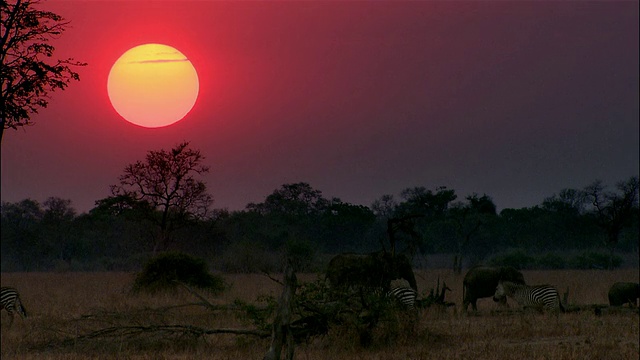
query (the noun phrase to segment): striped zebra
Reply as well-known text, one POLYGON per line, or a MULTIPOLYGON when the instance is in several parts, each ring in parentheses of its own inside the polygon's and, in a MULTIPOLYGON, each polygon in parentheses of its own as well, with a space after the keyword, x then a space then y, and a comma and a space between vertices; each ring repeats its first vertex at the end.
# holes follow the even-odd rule
POLYGON ((1 309, 5 309, 10 317, 9 329, 11 328, 14 318, 14 313, 18 313, 23 319, 27 317, 26 310, 21 301, 20 296, 17 290, 13 288, 9 287, 0 287, 0 301, 1 309))
POLYGON ((405 307, 409 309, 414 309, 416 301, 417 295, 417 291, 416 291, 410 287, 395 287, 387 292, 387 296, 396 300, 405 307))
POLYGON ((562 304, 557 290, 552 285, 541 285, 531 286, 509 282, 503 282, 499 282, 493 297, 494 301, 500 301, 508 297, 513 298, 520 306, 541 308, 555 312, 559 311, 564 312, 565 310, 562 304))

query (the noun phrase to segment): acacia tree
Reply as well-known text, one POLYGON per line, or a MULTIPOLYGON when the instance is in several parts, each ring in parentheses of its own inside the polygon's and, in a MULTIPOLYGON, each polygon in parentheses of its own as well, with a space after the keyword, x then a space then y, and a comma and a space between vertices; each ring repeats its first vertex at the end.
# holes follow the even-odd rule
POLYGON ((41 1, 17 0, 12 3, 4 0, 0 0, 1 25, 0 36, 0 81, 1 85, 0 100, 0 142, 6 129, 13 129, 32 124, 31 115, 38 112, 38 108, 47 108, 49 93, 58 90, 64 90, 72 80, 79 80, 79 75, 71 68, 86 65, 71 58, 52 60, 55 49, 49 42, 58 37, 68 28, 69 22, 59 15, 52 12, 36 9, 41 1))
POLYGON ((125 167, 124 174, 119 177, 119 184, 110 186, 113 198, 130 199, 140 202, 148 203, 150 219, 158 226, 159 233, 154 235, 154 245, 153 252, 164 250, 169 243, 172 232, 192 220, 205 218, 213 201, 212 196, 206 192, 206 184, 195 177, 209 172, 209 168, 202 164, 204 157, 199 150, 189 148, 189 142, 182 142, 169 151, 162 150, 156 151, 149 151, 144 161, 138 161, 125 167))

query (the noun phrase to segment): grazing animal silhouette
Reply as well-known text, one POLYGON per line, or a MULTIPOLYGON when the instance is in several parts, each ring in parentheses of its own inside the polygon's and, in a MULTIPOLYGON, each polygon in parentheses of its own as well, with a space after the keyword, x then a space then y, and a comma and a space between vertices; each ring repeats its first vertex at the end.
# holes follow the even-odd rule
MULTIPOLYGON (((466 312, 470 303, 474 312, 477 311, 476 299, 483 298, 492 297, 494 294, 499 281, 508 281, 521 284, 525 284, 524 278, 521 272, 512 267, 497 267, 477 266, 470 269, 465 276, 463 282, 463 310, 466 312)), ((499 300, 501 305, 506 305, 506 298, 499 300)))
POLYGON ((520 306, 541 308, 556 312, 560 311, 564 312, 565 310, 560 300, 558 291, 552 285, 541 285, 531 286, 519 284, 511 282, 504 282, 500 281, 497 287, 494 296, 494 300, 498 301, 508 296, 514 299, 520 306))
POLYGON ((608 296, 610 306, 621 306, 625 304, 635 307, 637 302, 637 299, 640 298, 640 284, 631 282, 615 282, 611 287, 609 291, 608 296))
POLYGON ((0 287, 0 301, 1 309, 5 309, 10 317, 9 329, 12 326, 14 318, 14 314, 17 313, 23 318, 27 318, 27 312, 20 299, 20 296, 18 292, 15 288, 7 287, 0 287))

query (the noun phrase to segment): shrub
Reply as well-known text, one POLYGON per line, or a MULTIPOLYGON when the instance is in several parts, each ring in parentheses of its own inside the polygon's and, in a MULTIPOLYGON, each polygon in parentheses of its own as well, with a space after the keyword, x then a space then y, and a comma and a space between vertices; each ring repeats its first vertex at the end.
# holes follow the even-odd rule
MULTIPOLYGON (((609 254, 604 253, 592 252, 588 252, 577 256, 573 259, 572 263, 575 268, 582 269, 609 269, 609 264, 610 258, 609 254)), ((620 267, 623 261, 621 257, 614 254, 611 260, 611 269, 614 269, 620 267)))
POLYGON ((286 242, 285 253, 287 258, 293 260, 295 270, 301 272, 309 272, 318 271, 319 266, 316 264, 317 254, 318 252, 316 247, 310 241, 304 240, 296 240, 290 239, 286 242))
POLYGON ((220 266, 223 271, 234 273, 255 273, 276 271, 281 268, 281 262, 277 255, 266 250, 263 245, 246 241, 240 241, 230 245, 226 250, 220 260, 220 266))
POLYGON ((535 258, 527 254, 522 250, 516 250, 514 251, 495 256, 494 258, 489 261, 489 264, 495 266, 511 266, 519 270, 524 269, 528 269, 532 267, 535 263, 535 258))
POLYGON ((371 288, 347 289, 332 289, 322 275, 318 275, 314 282, 302 282, 298 287, 294 301, 291 330, 292 328, 294 338, 307 340, 315 336, 329 335, 333 347, 354 349, 358 347, 365 348, 392 346, 396 344, 402 344, 402 339, 413 338, 405 334, 413 334, 418 320, 414 311, 409 310, 384 294, 371 288))
POLYGON ((538 268, 545 269, 564 269, 566 266, 566 261, 564 257, 551 253, 547 253, 547 254, 539 256, 536 261, 538 268))
POLYGON ((178 286, 177 282, 207 290, 215 294, 219 294, 224 290, 226 286, 223 278, 209 273, 206 263, 202 260, 183 253, 173 252, 167 252, 159 255, 151 259, 145 264, 143 269, 136 277, 133 288, 134 292, 142 291, 152 293, 173 290, 178 286))

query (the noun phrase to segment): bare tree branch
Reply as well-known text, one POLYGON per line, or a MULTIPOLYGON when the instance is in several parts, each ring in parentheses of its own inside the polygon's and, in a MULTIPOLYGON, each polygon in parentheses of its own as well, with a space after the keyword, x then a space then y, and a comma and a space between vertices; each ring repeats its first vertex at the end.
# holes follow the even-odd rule
POLYGON ((69 58, 51 61, 55 48, 48 43, 62 34, 70 24, 59 15, 38 9, 39 0, 19 0, 12 3, 5 1, 0 1, 1 22, 0 33, 0 121, 0 142, 6 129, 15 129, 32 124, 31 115, 37 113, 39 109, 47 107, 51 92, 65 89, 71 81, 79 81, 79 75, 72 68, 87 65, 69 58))

